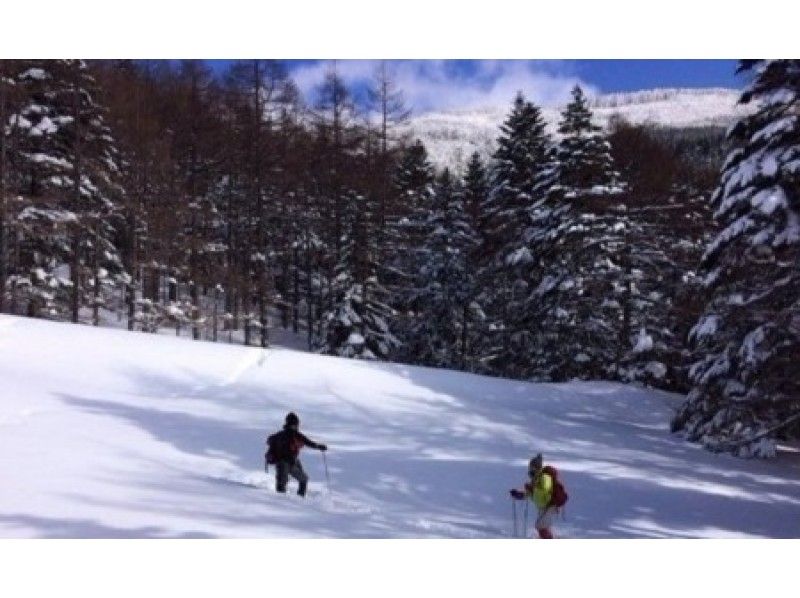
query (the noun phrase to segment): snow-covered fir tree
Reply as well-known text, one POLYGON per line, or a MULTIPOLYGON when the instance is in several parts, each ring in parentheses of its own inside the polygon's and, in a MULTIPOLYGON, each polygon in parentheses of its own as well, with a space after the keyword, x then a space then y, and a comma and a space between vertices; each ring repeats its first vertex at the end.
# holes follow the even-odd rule
POLYGON ((121 222, 118 206, 125 192, 117 182, 119 172, 117 147, 105 120, 105 110, 99 102, 97 85, 84 62, 79 60, 20 61, 16 82, 24 101, 18 112, 10 117, 12 125, 21 131, 15 154, 16 191, 25 198, 27 205, 17 216, 21 252, 16 285, 21 287, 30 315, 46 315, 78 321, 81 307, 92 307, 94 323, 98 323, 98 311, 111 292, 128 280, 117 247, 117 237, 121 222))
POLYGON ((563 111, 559 129, 561 139, 557 149, 557 183, 550 188, 546 202, 532 206, 531 219, 536 223, 529 236, 537 264, 538 282, 527 297, 523 312, 534 315, 530 320, 534 351, 531 375, 542 379, 597 378, 618 376, 617 365, 630 340, 623 337, 622 298, 626 292, 625 275, 628 266, 624 263, 626 239, 630 226, 622 196, 624 190, 613 167, 609 144, 601 130, 591 122, 591 112, 581 88, 573 89, 573 99, 563 111))
POLYGON ((663 203, 650 203, 627 210, 629 219, 623 256, 625 289, 620 299, 622 306, 622 337, 629 340, 618 376, 625 381, 638 381, 672 390, 686 389, 687 381, 686 368, 688 355, 685 346, 685 339, 693 320, 699 313, 698 298, 702 296, 696 269, 708 234, 713 230, 707 196, 688 185, 676 187, 663 203))
POLYGON ((743 60, 739 70, 754 77, 740 99, 742 104, 757 106, 754 114, 742 118, 728 133, 734 145, 722 169, 719 185, 712 199, 722 229, 707 247, 702 260, 709 297, 705 312, 690 333, 698 357, 690 372, 693 388, 673 421, 673 430, 682 430, 689 439, 715 451, 727 451, 743 457, 767 457, 775 455, 777 441, 783 436, 800 436, 800 380, 796 374, 800 357, 800 60, 743 60))
POLYGON ((344 199, 346 207, 343 220, 345 231, 341 245, 342 257, 337 265, 332 287, 332 309, 322 317, 322 332, 320 336, 318 350, 327 354, 371 360, 388 358, 389 354, 399 346, 399 341, 390 330, 390 319, 393 314, 392 309, 385 303, 387 293, 378 281, 377 246, 375 202, 351 190, 344 199))
POLYGON ((0 313, 5 312, 10 303, 9 282, 10 257, 8 253, 9 241, 12 231, 11 222, 16 221, 17 211, 13 207, 21 207, 18 202, 12 202, 7 191, 10 183, 10 177, 9 158, 13 153, 19 130, 9 120, 9 116, 19 110, 16 80, 14 78, 15 70, 11 62, 6 60, 0 60, 0 313))
POLYGON ((398 360, 414 360, 414 355, 408 352, 408 342, 417 317, 423 317, 414 301, 417 291, 417 275, 424 260, 423 247, 429 231, 429 216, 432 204, 434 174, 424 145, 418 140, 405 150, 395 175, 394 187, 397 200, 395 209, 387 216, 387 227, 384 244, 381 250, 381 281, 390 294, 390 304, 396 313, 392 327, 402 343, 393 357, 398 360))
POLYGON ((480 274, 484 293, 481 301, 488 318, 484 352, 490 371, 501 375, 524 376, 528 368, 531 337, 527 330, 528 313, 523 309, 523 304, 530 293, 533 261, 530 244, 532 222, 529 215, 534 206, 543 199, 552 181, 552 163, 549 157, 550 141, 540 109, 527 100, 520 92, 515 99, 510 113, 502 127, 494 160, 489 191, 481 211, 480 224, 484 262, 480 274))
POLYGON ((481 235, 481 214, 483 206, 488 194, 488 177, 485 166, 478 152, 474 152, 468 161, 462 184, 463 188, 463 197, 464 209, 476 234, 481 235))
POLYGON ((485 370, 482 360, 483 350, 486 345, 486 316, 479 299, 481 292, 480 270, 482 262, 483 235, 481 214, 488 192, 488 174, 479 154, 475 151, 469 160, 462 183, 465 216, 474 236, 475 242, 466 255, 466 271, 471 280, 472 295, 469 302, 469 309, 464 315, 464 341, 465 351, 463 368, 469 371, 481 371, 485 370))
POLYGON ((469 346, 475 335, 471 324, 477 319, 475 306, 476 280, 475 271, 470 268, 470 257, 478 241, 463 203, 463 190, 447 169, 436 179, 433 206, 429 217, 428 234, 423 247, 423 260, 417 279, 417 289, 414 304, 424 316, 414 323, 410 340, 410 350, 419 363, 439 367, 467 367, 469 346))

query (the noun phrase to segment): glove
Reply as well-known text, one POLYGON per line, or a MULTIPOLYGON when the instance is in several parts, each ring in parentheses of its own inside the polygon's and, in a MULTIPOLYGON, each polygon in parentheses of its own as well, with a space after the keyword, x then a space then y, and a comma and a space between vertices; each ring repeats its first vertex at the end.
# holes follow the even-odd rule
POLYGON ((320 444, 319 446, 319 450, 325 452, 323 451, 327 451, 327 445, 323 444, 320 444))
POLYGON ((524 494, 520 491, 516 489, 511 489, 510 492, 511 497, 515 499, 520 500, 524 498, 524 494))

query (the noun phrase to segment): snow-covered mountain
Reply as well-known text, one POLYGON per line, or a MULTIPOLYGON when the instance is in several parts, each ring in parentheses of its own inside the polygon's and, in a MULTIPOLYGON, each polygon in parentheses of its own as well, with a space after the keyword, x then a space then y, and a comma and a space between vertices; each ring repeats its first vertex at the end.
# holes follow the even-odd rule
MULTIPOLYGON (((528 458, 538 450, 559 469, 570 495, 565 518, 557 520, 555 535, 576 538, 655 537, 800 537, 800 453, 787 451, 767 463, 712 454, 669 434, 667 421, 680 396, 611 383, 530 384, 447 371, 319 356, 291 350, 240 347, 0 315, 0 537, 185 537, 413 537, 499 538, 511 535, 512 513, 508 490, 524 483, 528 458), (264 436, 279 427, 289 409, 299 413, 305 433, 328 445, 329 487, 322 454, 306 449, 302 458, 312 481, 307 499, 275 493, 273 476, 263 472, 264 436)), ((520 503, 517 512, 521 526, 525 511, 520 503)))
MULTIPOLYGON (((740 92, 732 89, 709 88, 705 89, 657 89, 627 93, 613 93, 592 98, 590 103, 597 124, 606 127, 612 118, 619 117, 636 124, 645 123, 668 127, 695 127, 714 126, 727 127, 746 110, 737 104, 740 92)), ((433 163, 440 167, 447 166, 460 172, 471 154, 477 150, 484 158, 493 152, 501 124, 507 115, 513 98, 509 98, 508 105, 479 109, 424 113, 412 118, 406 131, 410 136, 419 138, 425 143, 433 163)), ((543 113, 553 132, 560 117, 561 106, 543 107, 543 113)))

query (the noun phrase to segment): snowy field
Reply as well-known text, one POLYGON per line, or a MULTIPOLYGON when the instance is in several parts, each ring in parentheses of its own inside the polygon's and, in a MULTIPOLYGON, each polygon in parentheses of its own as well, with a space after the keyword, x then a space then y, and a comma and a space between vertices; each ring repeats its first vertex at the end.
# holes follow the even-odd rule
POLYGON ((711 454, 668 434, 669 415, 680 396, 612 383, 529 384, 439 370, 329 358, 281 348, 266 350, 0 316, 0 537, 85 538, 298 538, 497 538, 511 535, 511 504, 507 490, 524 482, 527 460, 537 450, 560 469, 571 498, 564 519, 556 522, 556 536, 575 538, 800 538, 800 453, 786 448, 773 462, 747 461, 711 454), (327 454, 331 483, 328 487, 321 453, 306 449, 301 457, 312 479, 308 498, 275 494, 273 473, 263 474, 263 438, 279 427, 289 409, 299 413, 305 434, 331 447, 327 454))

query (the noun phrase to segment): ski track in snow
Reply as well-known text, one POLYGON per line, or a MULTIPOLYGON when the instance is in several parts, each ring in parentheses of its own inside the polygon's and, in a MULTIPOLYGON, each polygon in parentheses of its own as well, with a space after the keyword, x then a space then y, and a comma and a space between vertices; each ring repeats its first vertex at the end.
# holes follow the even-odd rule
MULTIPOLYGON (((565 519, 558 518, 554 532, 558 538, 800 537, 800 452, 785 451, 773 462, 745 461, 709 453, 668 433, 669 415, 681 396, 612 383, 530 384, 441 370, 331 358, 283 349, 247 348, 0 316, 0 537, 78 537, 511 538, 512 526, 508 488, 522 486, 529 456, 539 450, 560 469, 570 496, 565 519), (290 409, 298 412, 309 437, 329 444, 330 491, 318 452, 305 449, 301 459, 311 479, 307 498, 298 497, 293 479, 285 496, 275 491, 274 467, 263 473, 264 438, 290 409)), ((534 537, 532 506, 524 536, 534 537)))
POLYGON ((254 367, 261 367, 266 361, 267 353, 267 349, 258 349, 248 348, 248 353, 223 381, 219 384, 213 385, 195 387, 195 391, 202 391, 206 390, 211 386, 218 386, 223 387, 235 385, 244 374, 250 369, 254 367))

